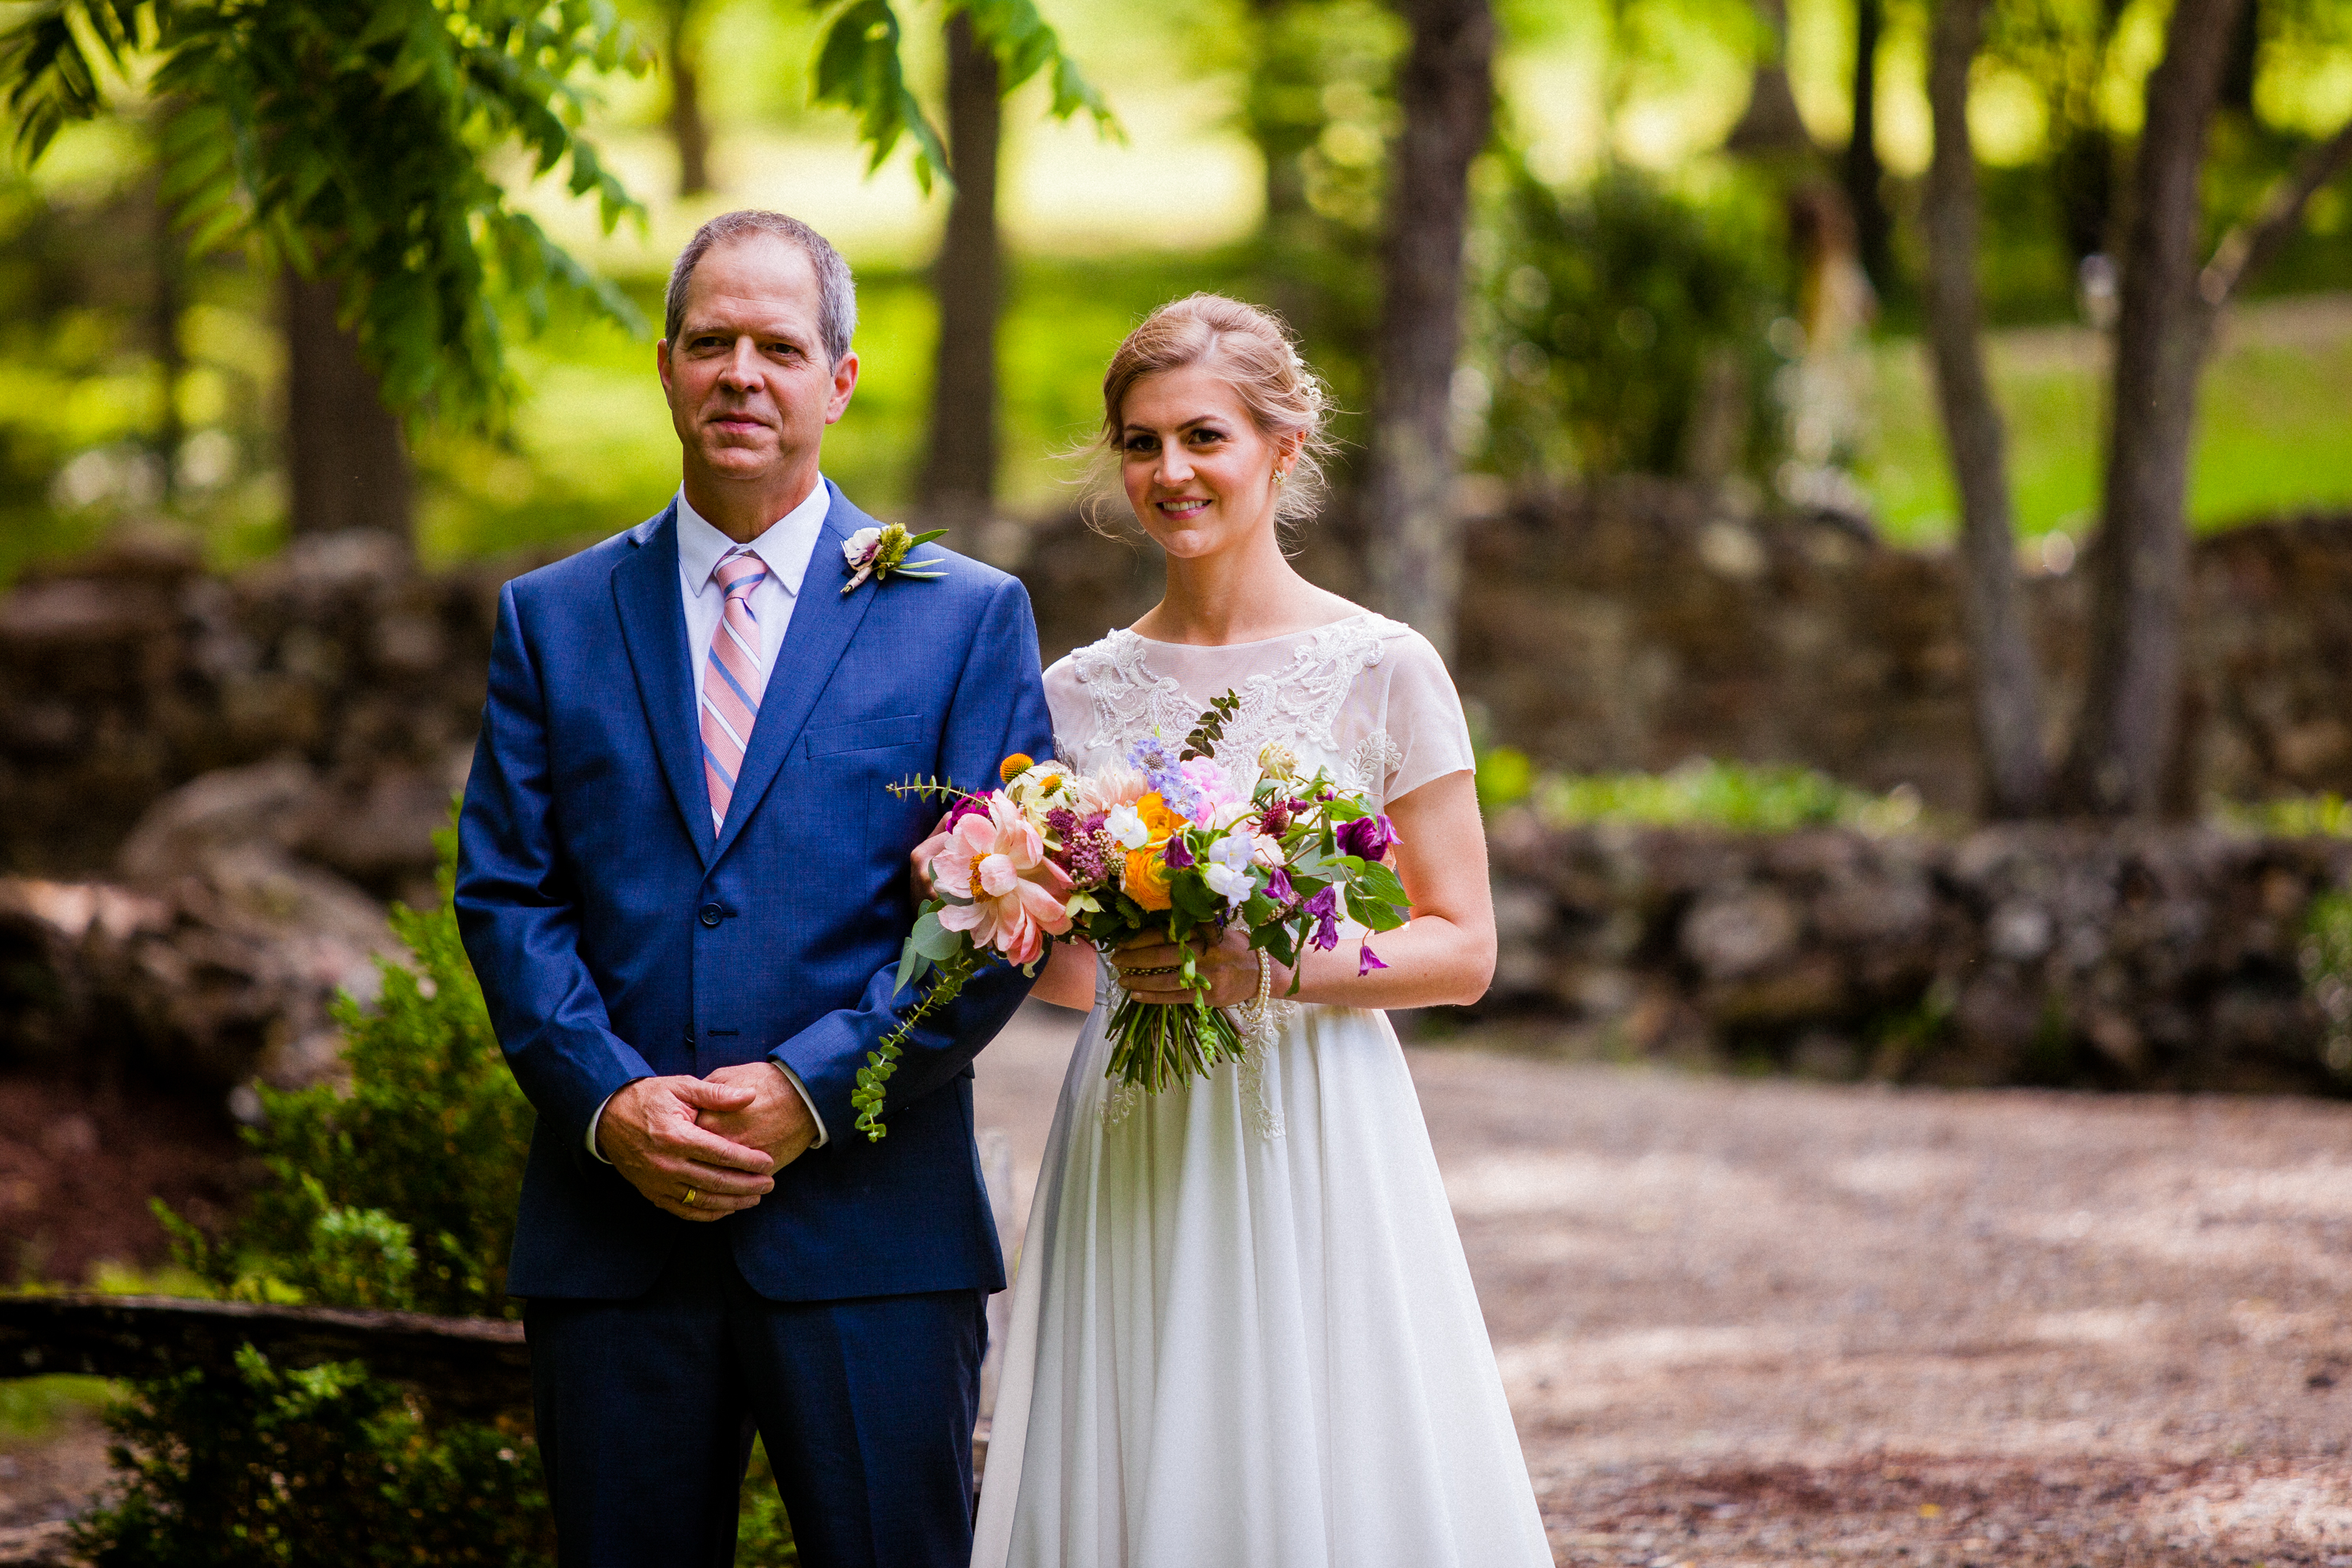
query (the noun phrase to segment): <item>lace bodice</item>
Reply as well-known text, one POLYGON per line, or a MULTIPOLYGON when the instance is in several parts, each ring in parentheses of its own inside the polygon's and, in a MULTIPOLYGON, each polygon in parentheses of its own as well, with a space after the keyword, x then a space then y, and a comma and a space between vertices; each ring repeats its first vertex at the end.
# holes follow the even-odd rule
POLYGON ((1382 806, 1432 779, 1474 766, 1474 753, 1459 699, 1435 649, 1408 626, 1366 611, 1323 626, 1263 641, 1203 647, 1155 642, 1119 629, 1057 661, 1044 677, 1060 758, 1083 771, 1121 759, 1134 742, 1156 731, 1173 740, 1186 735, 1210 700, 1230 689, 1240 699, 1240 710, 1224 724, 1219 758, 1239 775, 1268 742, 1291 747, 1307 768, 1326 767, 1346 786, 1365 790, 1382 806))

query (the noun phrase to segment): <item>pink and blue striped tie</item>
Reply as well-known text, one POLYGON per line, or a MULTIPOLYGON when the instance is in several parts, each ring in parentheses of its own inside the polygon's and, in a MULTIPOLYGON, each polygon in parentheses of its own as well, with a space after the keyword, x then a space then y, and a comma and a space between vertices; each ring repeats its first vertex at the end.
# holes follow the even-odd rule
POLYGON ((761 665, 761 632, 750 599, 754 589, 768 574, 764 563, 750 550, 739 547, 721 559, 715 571, 725 595, 721 620, 712 637, 701 686, 699 718, 706 780, 715 827, 724 822, 757 715, 766 679, 761 665))

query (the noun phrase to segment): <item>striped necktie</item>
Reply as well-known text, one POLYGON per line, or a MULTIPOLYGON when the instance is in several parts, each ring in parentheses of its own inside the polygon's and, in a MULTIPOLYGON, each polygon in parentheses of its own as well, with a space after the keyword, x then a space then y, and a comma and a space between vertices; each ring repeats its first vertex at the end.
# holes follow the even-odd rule
POLYGON ((766 679, 761 665, 761 633, 750 595, 769 574, 759 555, 740 546, 723 557, 714 571, 725 595, 721 618, 709 647, 701 685, 699 717, 706 780, 715 828, 725 820, 758 711, 766 679))

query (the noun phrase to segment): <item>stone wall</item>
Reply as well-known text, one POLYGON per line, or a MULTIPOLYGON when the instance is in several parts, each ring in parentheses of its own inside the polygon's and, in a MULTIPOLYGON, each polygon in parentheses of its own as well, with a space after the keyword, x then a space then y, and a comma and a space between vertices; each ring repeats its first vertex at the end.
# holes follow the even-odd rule
POLYGON ((138 819, 172 789, 215 770, 285 758, 306 771, 304 787, 282 802, 272 830, 301 856, 379 894, 430 896, 431 832, 444 822, 451 793, 462 784, 480 712, 498 587, 512 567, 435 575, 415 572, 398 541, 353 532, 299 542, 271 564, 228 578, 205 574, 187 548, 163 538, 128 535, 99 555, 29 577, 0 599, 0 868, 57 878, 108 869, 138 819))
MULTIPOLYGON (((463 777, 480 705, 498 585, 519 563, 421 575, 392 541, 358 534, 302 542, 269 566, 224 580, 173 545, 135 536, 0 596, 0 1065, 160 1073, 215 1090, 253 1075, 295 1083, 334 1069, 328 999, 338 985, 365 992, 390 942, 377 900, 432 899, 433 836, 463 777)), ((2234 839, 2201 830, 1995 829, 1951 841, 1820 830, 1766 840, 1667 831, 1549 830, 1522 811, 1494 825, 1504 959, 1488 1013, 1538 1015, 1616 1049, 1746 1055, 1841 1076, 2182 1087, 2337 1088, 2296 969, 2298 931, 2312 894, 2352 877, 2352 845, 2234 839)), ((1949 564, 1880 546, 1845 524, 1799 517, 1739 517, 1675 486, 1627 486, 1473 524, 1459 675, 1494 734, 1568 768, 1659 768, 1697 753, 1809 763, 1875 788, 1911 782, 1933 803, 1966 805, 1973 774, 1949 564)), ((2352 785, 2352 519, 2240 529, 2196 548, 2188 789, 2239 795, 2352 785)), ((1158 596, 1157 556, 1060 523, 1030 539, 1024 562, 1048 658, 1138 616, 1158 596)), ((2030 582, 2044 649, 2064 691, 2082 614, 2074 576, 2030 582)), ((1319 580, 1353 586, 1344 529, 1310 537, 1303 561, 1319 580)))
POLYGON ((1952 840, 1821 829, 1764 838, 1674 829, 1550 828, 1517 808, 1493 827, 1500 957, 1485 1015, 1565 1020, 1589 1048, 1627 1054, 1748 1059, 1831 1077, 1965 1084, 2023 1083, 2137 1089, 2347 1091, 2352 1060, 2331 1060, 2326 1021, 2307 996, 2300 969, 2305 919, 2314 895, 2352 885, 2352 841, 2239 838, 2206 829, 1991 827, 1952 840))

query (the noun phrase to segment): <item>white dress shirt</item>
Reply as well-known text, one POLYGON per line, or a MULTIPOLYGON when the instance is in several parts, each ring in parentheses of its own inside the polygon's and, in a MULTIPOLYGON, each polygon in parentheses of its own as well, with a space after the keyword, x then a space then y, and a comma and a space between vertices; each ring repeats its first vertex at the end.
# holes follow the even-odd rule
MULTIPOLYGON (((750 606, 760 631, 757 668, 761 698, 787 629, 830 503, 830 489, 821 477, 805 500, 761 532, 749 546, 767 569, 765 578, 751 590, 750 606)), ((681 590, 691 663, 688 700, 698 707, 705 663, 724 614, 725 590, 716 577, 717 566, 738 543, 696 511, 680 489, 675 500, 681 590)), ((818 1130, 812 1148, 824 1146, 830 1135, 804 1085, 790 1068, 772 1062, 800 1095, 818 1130)), ((604 1106, 600 1105, 587 1128, 589 1152, 604 1161, 596 1142, 604 1106)))

